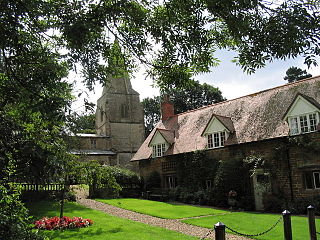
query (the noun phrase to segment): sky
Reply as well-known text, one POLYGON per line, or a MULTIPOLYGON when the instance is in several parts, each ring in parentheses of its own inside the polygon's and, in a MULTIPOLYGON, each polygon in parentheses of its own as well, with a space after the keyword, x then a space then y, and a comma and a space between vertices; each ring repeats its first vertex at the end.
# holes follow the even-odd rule
MULTIPOLYGON (((298 67, 304 70, 305 69, 314 76, 320 75, 320 67, 313 67, 309 69, 303 63, 303 58, 301 57, 295 59, 291 59, 283 61, 279 60, 269 63, 268 63, 266 67, 259 69, 253 74, 249 75, 243 72, 241 68, 231 61, 236 55, 236 53, 224 50, 220 50, 216 55, 221 61, 220 65, 216 67, 212 67, 210 73, 195 76, 195 79, 202 83, 206 83, 218 88, 222 91, 222 95, 229 100, 278 86, 288 83, 283 79, 288 68, 292 66, 298 67)), ((140 100, 148 97, 159 96, 159 89, 152 87, 152 79, 146 79, 142 69, 139 70, 131 80, 133 89, 140 93, 140 100)), ((83 85, 84 84, 78 83, 74 92, 75 95, 81 91, 87 92, 75 101, 72 107, 75 111, 79 112, 83 111, 83 98, 87 97, 89 101, 95 103, 102 93, 102 86, 96 86, 94 92, 88 92, 83 85)))

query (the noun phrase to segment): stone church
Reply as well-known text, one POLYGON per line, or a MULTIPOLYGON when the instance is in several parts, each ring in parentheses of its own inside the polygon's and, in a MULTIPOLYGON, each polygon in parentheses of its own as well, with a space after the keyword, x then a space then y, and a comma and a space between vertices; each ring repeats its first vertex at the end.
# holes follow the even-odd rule
POLYGON ((95 134, 78 134, 79 144, 77 149, 72 152, 79 155, 81 161, 96 160, 105 165, 117 165, 134 170, 135 168, 130 161, 145 139, 143 108, 139 98, 139 93, 132 88, 130 80, 127 76, 120 78, 111 78, 104 88, 102 95, 97 101, 96 118, 95 124, 96 132, 95 134))

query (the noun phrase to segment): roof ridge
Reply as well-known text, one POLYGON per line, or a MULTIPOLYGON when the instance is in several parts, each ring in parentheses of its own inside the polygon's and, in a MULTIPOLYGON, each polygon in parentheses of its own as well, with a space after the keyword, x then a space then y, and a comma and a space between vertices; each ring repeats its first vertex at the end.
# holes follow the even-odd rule
POLYGON ((177 116, 190 113, 196 111, 214 106, 219 105, 223 103, 234 101, 239 99, 251 96, 256 95, 269 91, 293 85, 297 85, 307 81, 312 80, 315 78, 319 78, 320 76, 320 75, 319 75, 304 79, 278 86, 274 87, 264 90, 253 93, 239 97, 232 99, 208 105, 195 109, 194 109, 184 112, 176 114, 173 116, 177 116))

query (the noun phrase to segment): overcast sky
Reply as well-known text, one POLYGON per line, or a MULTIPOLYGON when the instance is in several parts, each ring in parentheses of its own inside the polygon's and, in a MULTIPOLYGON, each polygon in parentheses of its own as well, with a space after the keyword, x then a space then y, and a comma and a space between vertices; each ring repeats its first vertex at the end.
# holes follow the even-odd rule
MULTIPOLYGON (((246 95, 281 85, 286 84, 283 78, 287 69, 292 66, 299 67, 306 70, 314 76, 320 75, 320 66, 307 69, 306 65, 303 64, 303 58, 300 58, 283 61, 275 61, 271 63, 268 63, 266 67, 262 69, 258 69, 255 74, 249 75, 243 72, 241 68, 231 61, 236 54, 228 51, 219 51, 216 56, 221 60, 220 66, 212 68, 210 73, 199 75, 194 78, 202 83, 205 82, 219 88, 222 92, 223 96, 229 100, 246 95)), ((142 70, 135 74, 135 78, 132 78, 131 81, 133 88, 140 93, 140 101, 144 98, 159 95, 159 90, 151 86, 153 82, 149 79, 146 80, 142 70)), ((102 90, 102 86, 96 86, 95 91, 88 93, 89 101, 96 103, 97 99, 101 96, 102 90)), ((81 106, 83 105, 83 99, 81 98, 73 104, 73 108, 77 111, 82 110, 81 106)), ((78 85, 76 90, 83 89, 83 86, 78 85)), ((84 98, 85 94, 82 95, 84 98)))

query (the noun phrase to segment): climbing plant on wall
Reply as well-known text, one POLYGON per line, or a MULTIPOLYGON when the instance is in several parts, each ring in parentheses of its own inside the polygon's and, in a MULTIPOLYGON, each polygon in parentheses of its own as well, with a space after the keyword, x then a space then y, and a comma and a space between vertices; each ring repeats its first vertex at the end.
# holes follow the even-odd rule
POLYGON ((207 179, 213 181, 219 162, 214 159, 209 159, 206 155, 204 151, 197 151, 193 153, 183 154, 177 162, 178 166, 177 165, 178 173, 178 180, 179 186, 185 188, 189 191, 196 191, 207 188, 205 183, 207 179))
POLYGON ((196 151, 198 152, 184 154, 174 158, 177 162, 177 173, 179 188, 176 194, 179 196, 182 201, 198 203, 202 203, 219 206, 227 206, 227 195, 230 190, 234 190, 238 192, 239 200, 240 200, 245 196, 249 194, 247 190, 248 189, 248 171, 244 165, 241 158, 231 158, 222 161, 214 157, 210 157, 206 151, 196 151))
POLYGON ((219 206, 223 206, 227 205, 227 195, 230 190, 233 190, 237 192, 237 197, 239 201, 243 201, 245 197, 249 198, 250 194, 249 179, 249 172, 247 167, 243 163, 242 158, 230 158, 232 159, 221 160, 215 176, 214 183, 214 194, 215 192, 214 204, 219 206))

